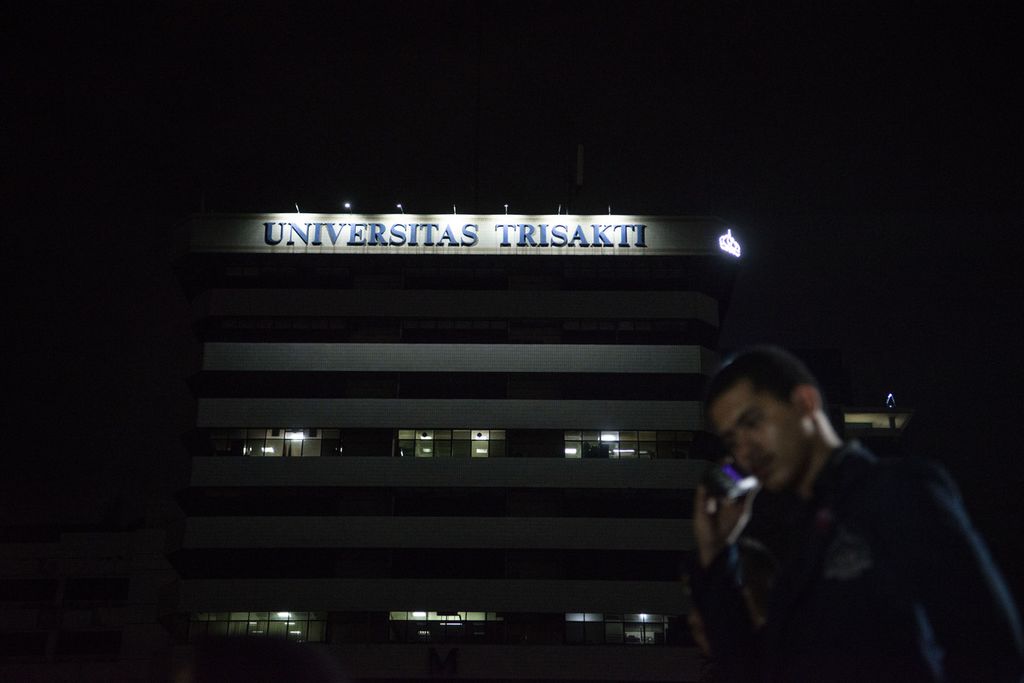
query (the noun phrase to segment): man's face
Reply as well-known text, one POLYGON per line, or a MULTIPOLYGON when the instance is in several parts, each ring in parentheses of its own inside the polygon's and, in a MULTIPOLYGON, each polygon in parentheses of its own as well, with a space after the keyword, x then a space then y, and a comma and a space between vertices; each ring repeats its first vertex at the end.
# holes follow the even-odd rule
POLYGON ((773 491, 797 490, 806 476, 810 462, 811 444, 804 420, 805 414, 794 402, 782 401, 765 391, 755 391, 749 380, 742 380, 714 400, 709 410, 712 424, 739 465, 758 478, 766 489, 773 491))

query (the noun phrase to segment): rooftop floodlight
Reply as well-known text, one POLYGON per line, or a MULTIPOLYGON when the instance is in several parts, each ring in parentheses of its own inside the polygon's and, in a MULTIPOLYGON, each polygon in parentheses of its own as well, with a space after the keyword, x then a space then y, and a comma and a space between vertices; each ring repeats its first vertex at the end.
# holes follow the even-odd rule
POLYGON ((504 205, 505 215, 508 215, 508 208, 509 206, 506 202, 504 205))
POLYGON ((345 202, 344 205, 344 209, 345 207, 346 211, 350 211, 351 209, 351 203, 349 202, 345 202))
POLYGON ((721 250, 736 257, 740 257, 741 253, 741 247, 737 240, 731 235, 731 228, 727 230, 727 233, 719 236, 719 246, 721 250))
POLYGON ((887 394, 886 403, 887 408, 895 408, 895 403, 894 396, 891 392, 887 394))
POLYGON ((396 208, 398 208, 403 215, 404 213, 404 209, 402 203, 398 203, 397 205, 396 203, 396 208))

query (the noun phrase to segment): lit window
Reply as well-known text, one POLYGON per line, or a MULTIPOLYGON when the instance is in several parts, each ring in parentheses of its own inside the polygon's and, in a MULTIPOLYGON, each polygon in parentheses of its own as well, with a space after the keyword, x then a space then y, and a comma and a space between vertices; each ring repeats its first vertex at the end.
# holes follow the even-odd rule
POLYGON ((470 458, 503 457, 505 452, 504 444, 505 430, 484 429, 398 429, 397 455, 401 457, 445 457, 470 458))
POLYGON ((273 612, 207 612, 193 613, 190 619, 189 642, 207 637, 242 636, 277 638, 295 642, 326 642, 326 612, 298 612, 277 611, 273 612))

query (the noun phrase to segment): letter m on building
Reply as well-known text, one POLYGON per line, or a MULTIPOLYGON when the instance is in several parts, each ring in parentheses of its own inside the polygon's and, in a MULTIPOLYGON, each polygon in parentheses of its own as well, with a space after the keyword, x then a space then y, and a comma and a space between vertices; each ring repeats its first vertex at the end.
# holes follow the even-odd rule
POLYGON ((447 653, 443 661, 440 657, 436 648, 429 648, 429 672, 431 676, 443 677, 454 676, 457 671, 457 664, 458 648, 451 648, 447 653))

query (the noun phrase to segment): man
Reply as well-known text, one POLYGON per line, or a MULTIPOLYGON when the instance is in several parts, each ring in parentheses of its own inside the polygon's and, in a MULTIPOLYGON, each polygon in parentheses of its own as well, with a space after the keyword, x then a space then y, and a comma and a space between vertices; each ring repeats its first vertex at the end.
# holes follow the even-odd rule
POLYGON ((750 517, 753 495, 735 501, 711 499, 704 487, 697 488, 694 516, 698 566, 690 577, 694 601, 702 617, 713 656, 726 680, 809 681, 1020 681, 1024 667, 1020 621, 1006 588, 985 547, 968 520, 954 484, 940 467, 920 460, 880 461, 854 442, 843 444, 828 421, 817 382, 800 360, 776 347, 757 347, 738 354, 710 382, 706 404, 710 419, 737 465, 756 476, 768 491, 795 494, 802 503, 789 553, 772 590, 763 627, 755 628, 743 596, 736 541, 750 517))

